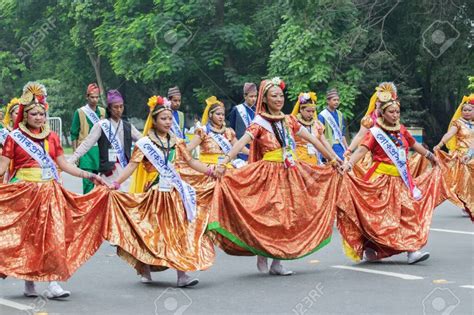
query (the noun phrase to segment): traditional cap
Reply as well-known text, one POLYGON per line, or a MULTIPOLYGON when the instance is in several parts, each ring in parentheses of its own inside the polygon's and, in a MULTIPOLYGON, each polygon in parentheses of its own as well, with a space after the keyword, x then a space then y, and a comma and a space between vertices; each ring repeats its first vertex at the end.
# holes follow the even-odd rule
POLYGON ((107 104, 109 105, 113 103, 123 103, 123 99, 121 93, 117 90, 109 90, 107 93, 107 104))
POLYGON ((255 92, 257 92, 257 89, 256 84, 252 83, 245 82, 247 83, 244 84, 243 91, 244 95, 255 92))
MULTIPOLYGON (((449 130, 454 122, 455 121, 461 117, 462 117, 462 111, 463 107, 465 104, 469 104, 474 105, 474 93, 468 96, 464 96, 462 100, 452 118, 449 125, 448 130, 449 130)), ((455 136, 454 136, 446 143, 446 147, 451 151, 455 150, 457 145, 457 141, 455 136)))
POLYGON ((339 95, 337 89, 333 88, 333 89, 328 90, 326 94, 327 101, 328 100, 329 100, 335 97, 339 97, 339 95))
MULTIPOLYGON (((316 106, 317 96, 315 92, 308 92, 306 93, 301 93, 299 94, 297 102, 296 102, 292 112, 291 115, 295 116, 299 113, 300 109, 301 108, 308 107, 312 107, 316 108, 316 106)), ((317 115, 316 111, 315 113, 315 117, 317 115)))
POLYGON ((181 95, 181 93, 178 87, 176 86, 169 88, 168 91, 168 98, 171 98, 173 96, 181 95))
POLYGON ((100 90, 97 84, 96 83, 93 83, 89 84, 87 88, 87 92, 86 95, 89 95, 94 93, 95 94, 100 94, 100 90))
POLYGON ((15 109, 19 107, 20 103, 20 100, 17 98, 13 98, 8 104, 6 108, 5 115, 3 122, 5 126, 9 126, 12 121, 11 120, 11 114, 15 109))
POLYGON ((225 105, 214 96, 212 96, 206 99, 206 107, 202 116, 201 125, 204 126, 208 123, 209 117, 209 115, 215 111, 220 107, 225 108, 225 105), (217 106, 211 110, 212 105, 214 105, 216 104, 220 106, 217 106))

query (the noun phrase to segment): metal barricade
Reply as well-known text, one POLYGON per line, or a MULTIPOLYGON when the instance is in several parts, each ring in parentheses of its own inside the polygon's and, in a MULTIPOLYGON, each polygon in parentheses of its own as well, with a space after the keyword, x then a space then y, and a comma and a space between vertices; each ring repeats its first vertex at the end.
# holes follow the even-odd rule
POLYGON ((60 140, 61 146, 62 144, 62 140, 63 136, 62 131, 62 119, 59 117, 48 117, 48 122, 51 130, 55 132, 58 136, 60 140))

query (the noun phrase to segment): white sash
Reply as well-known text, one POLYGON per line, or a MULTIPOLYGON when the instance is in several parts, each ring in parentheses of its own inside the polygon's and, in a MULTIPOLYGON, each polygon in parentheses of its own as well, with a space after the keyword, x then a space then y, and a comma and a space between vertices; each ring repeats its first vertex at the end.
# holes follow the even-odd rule
POLYGON ((217 143, 224 153, 224 154, 228 154, 230 151, 232 147, 231 143, 223 136, 220 134, 215 133, 211 131, 207 134, 217 143))
MULTIPOLYGON (((223 135, 215 133, 211 131, 208 134, 219 146, 225 154, 228 154, 232 148, 232 146, 228 139, 223 136, 223 135)), ((236 168, 240 168, 246 165, 247 164, 244 160, 237 158, 232 161, 232 165, 236 168)))
MULTIPOLYGON (((271 124, 268 120, 264 119, 261 115, 257 115, 254 119, 253 122, 259 125, 264 128, 271 133, 274 134, 271 124)), ((286 141, 286 145, 289 145, 294 152, 296 149, 296 144, 294 139, 290 131, 291 130, 285 130, 286 141)), ((282 128, 285 128, 285 123, 286 117, 285 119, 281 121, 281 124, 282 128)))
MULTIPOLYGON (((318 160, 318 164, 322 164, 322 154, 309 142, 308 141, 307 148, 308 155, 314 155, 316 156, 318 160), (315 153, 310 152, 310 148, 312 151, 313 149, 315 153)), ((310 127, 310 134, 314 137, 316 137, 317 136, 316 123, 315 121, 310 127)))
POLYGON ((93 124, 94 124, 98 123, 100 119, 94 111, 87 105, 86 105, 82 107, 81 108, 81 109, 93 124))
POLYGON ((0 129, 0 145, 4 145, 6 139, 9 133, 8 129, 7 128, 4 128, 0 129))
POLYGON ((42 169, 49 169, 55 180, 59 183, 59 176, 58 171, 54 162, 48 153, 41 147, 26 136, 20 130, 16 129, 9 134, 16 143, 37 162, 38 162, 42 169))
POLYGON ((414 184, 411 175, 408 171, 407 164, 407 160, 404 161, 400 158, 397 147, 395 145, 383 130, 378 127, 373 127, 369 129, 375 138, 378 143, 396 167, 403 181, 407 187, 411 192, 413 197, 418 201, 421 197, 421 192, 414 184))
POLYGON ((186 211, 188 221, 192 221, 196 217, 197 208, 196 193, 194 188, 182 180, 181 178, 174 168, 172 164, 168 163, 165 160, 163 153, 158 148, 148 137, 142 137, 136 144, 157 170, 161 176, 165 176, 171 180, 171 184, 174 186, 180 195, 186 211))
POLYGON ((244 123, 246 128, 249 126, 252 121, 249 116, 246 109, 244 104, 241 104, 236 106, 236 109, 241 117, 244 123))
POLYGON ((124 168, 125 168, 128 163, 125 154, 124 150, 117 137, 115 136, 113 140, 111 142, 110 135, 113 134, 117 134, 116 130, 110 121, 104 119, 104 120, 100 121, 100 125, 107 138, 111 144, 114 150, 116 151, 120 165, 124 168))
POLYGON ((181 130, 179 125, 177 121, 174 116, 173 114, 172 116, 173 118, 172 131, 178 138, 184 139, 184 136, 182 130, 181 130))
POLYGON ((343 137, 342 132, 339 126, 336 122, 334 118, 331 114, 327 109, 324 109, 321 113, 321 114, 325 119, 326 120, 333 131, 333 135, 336 141, 337 140, 343 147, 345 151, 346 149, 346 148, 343 142, 343 137))

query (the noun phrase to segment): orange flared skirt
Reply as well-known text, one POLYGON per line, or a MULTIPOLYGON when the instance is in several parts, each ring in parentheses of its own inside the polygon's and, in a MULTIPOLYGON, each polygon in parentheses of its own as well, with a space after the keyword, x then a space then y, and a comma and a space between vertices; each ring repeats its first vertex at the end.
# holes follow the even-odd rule
POLYGON ((376 251, 379 259, 407 251, 415 251, 423 247, 427 241, 434 208, 444 201, 447 197, 446 187, 442 178, 442 171, 438 166, 414 179, 417 186, 422 192, 422 198, 418 201, 413 199, 410 192, 405 185, 401 177, 388 175, 381 175, 372 181, 366 181, 350 174, 344 175, 337 204, 338 213, 337 222, 338 228, 343 238, 344 246, 347 255, 356 261, 362 259, 364 249, 370 248, 376 251))
POLYGON ((309 255, 329 243, 332 233, 332 228, 335 217, 335 206, 339 177, 336 171, 330 166, 310 166, 309 164, 296 162, 296 166, 288 169, 280 162, 274 162, 261 160, 239 169, 228 170, 225 176, 217 182, 211 207, 211 216, 208 230, 214 234, 215 240, 220 247, 229 254, 238 255, 258 255, 280 259, 294 259, 309 255))
POLYGON ((107 217, 107 190, 103 188, 97 188, 87 195, 77 195, 66 190, 58 183, 52 181, 43 183, 27 182, 0 185, 0 274, 33 281, 65 281, 85 262, 97 251, 103 241, 107 217))
POLYGON ((453 203, 462 208, 468 213, 472 221, 474 222, 474 160, 472 159, 466 164, 462 163, 461 160, 462 156, 457 153, 451 155, 443 151, 438 151, 437 156, 443 169, 444 169, 443 176, 450 193, 449 198, 453 203))
POLYGON ((204 270, 210 267, 213 263, 215 256, 214 248, 211 240, 205 233, 209 215, 209 210, 202 205, 208 205, 211 198, 212 192, 207 198, 207 204, 200 191, 197 191, 198 211, 196 218, 191 223, 187 219, 185 209, 179 194, 174 188, 171 192, 161 192, 157 189, 150 189, 147 193, 131 194, 115 191, 111 193, 108 207, 109 211, 109 224, 106 238, 112 244, 118 246, 118 255, 126 261, 140 273, 144 265, 150 265, 152 271, 159 271, 169 268, 184 271, 204 270))

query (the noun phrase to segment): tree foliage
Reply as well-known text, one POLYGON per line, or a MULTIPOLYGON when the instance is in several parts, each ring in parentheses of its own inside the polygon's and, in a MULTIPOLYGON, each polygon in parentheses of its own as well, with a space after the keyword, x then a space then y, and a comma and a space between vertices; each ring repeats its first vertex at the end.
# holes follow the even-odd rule
POLYGON ((184 110, 191 115, 201 113, 205 97, 213 94, 224 100, 228 107, 242 101, 242 84, 249 81, 257 83, 267 76, 279 76, 288 83, 286 113, 289 111, 300 92, 312 90, 318 94, 319 109, 324 107, 326 90, 335 87, 339 89, 343 110, 349 121, 350 129, 356 130, 375 87, 382 81, 394 81, 398 86, 404 123, 423 126, 431 144, 444 131, 454 110, 464 94, 468 93, 468 76, 473 74, 473 2, 469 1, 309 0, 259 0, 238 1, 220 0, 106 0, 102 1, 84 0, 5 0, 0 3, 0 98, 6 100, 19 95, 24 84, 31 80, 40 80, 48 86, 53 114, 61 116, 68 131, 73 110, 85 102, 84 96, 87 83, 97 82, 105 89, 118 88, 125 97, 128 116, 146 118, 146 100, 152 94, 165 94, 170 86, 178 85, 182 89, 184 110))

